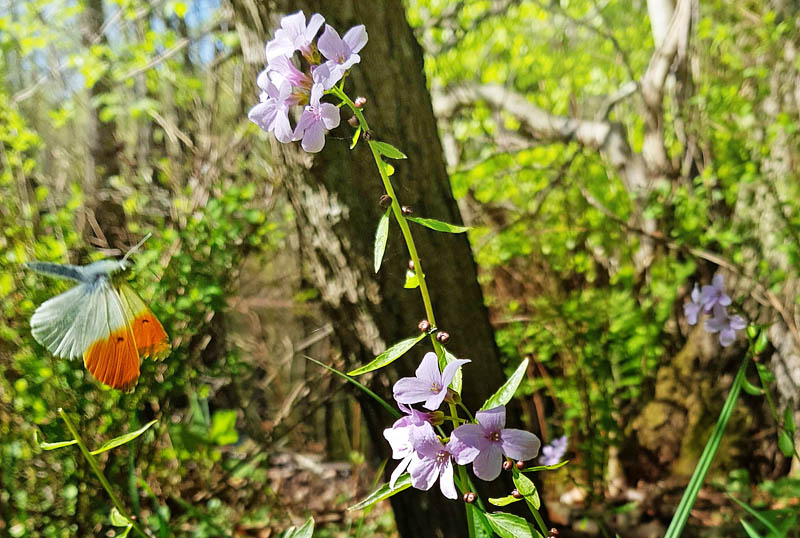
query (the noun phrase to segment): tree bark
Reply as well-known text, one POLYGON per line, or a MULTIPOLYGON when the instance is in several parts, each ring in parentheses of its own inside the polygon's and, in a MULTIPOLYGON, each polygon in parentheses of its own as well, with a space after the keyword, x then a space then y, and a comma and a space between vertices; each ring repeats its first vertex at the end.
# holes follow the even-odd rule
MULTIPOLYGON (((396 223, 390 224, 389 242, 380 273, 374 274, 372 258, 375 229, 383 210, 377 203, 384 191, 369 149, 363 141, 352 151, 348 149, 352 133, 344 112, 341 126, 328 135, 325 150, 312 158, 293 147, 282 146, 285 185, 299 223, 306 278, 319 289, 324 306, 331 318, 348 367, 366 364, 389 345, 418 333, 417 325, 425 316, 418 290, 403 289, 408 254, 396 223)), ((319 11, 341 34, 354 25, 365 24, 371 40, 361 52, 362 60, 348 78, 348 92, 367 97, 365 112, 376 138, 396 145, 409 156, 408 160, 391 161, 396 171, 392 178, 400 203, 411 206, 417 215, 460 224, 462 220, 451 189, 423 69, 423 58, 399 0, 317 2, 277 2, 275 14, 244 0, 232 3, 249 42, 257 27, 276 28, 278 14, 302 10, 308 15, 319 11), (258 7, 259 24, 249 21, 258 7)), ((473 359, 464 369, 463 399, 474 409, 505 381, 467 236, 463 234, 445 234, 414 226, 414 233, 440 328, 453 335, 448 347, 457 357, 473 359)), ((463 503, 446 500, 437 492, 406 491, 391 498, 401 536, 425 537, 466 535, 463 503)), ((389 368, 371 376, 370 383, 381 395, 390 397, 392 383, 402 375, 411 375, 431 343, 426 340, 389 368)), ((381 431, 391 425, 391 417, 371 402, 364 401, 364 415, 372 440, 383 457, 390 455, 381 431)), ((257 57, 257 50, 243 51, 246 59, 257 57)))

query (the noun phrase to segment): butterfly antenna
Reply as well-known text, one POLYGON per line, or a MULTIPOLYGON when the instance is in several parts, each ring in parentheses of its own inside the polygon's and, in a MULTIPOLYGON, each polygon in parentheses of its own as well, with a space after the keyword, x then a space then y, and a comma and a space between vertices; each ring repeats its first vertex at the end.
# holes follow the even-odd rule
POLYGON ((128 250, 120 262, 123 263, 128 259, 130 255, 134 253, 152 236, 152 232, 148 232, 138 243, 128 250))

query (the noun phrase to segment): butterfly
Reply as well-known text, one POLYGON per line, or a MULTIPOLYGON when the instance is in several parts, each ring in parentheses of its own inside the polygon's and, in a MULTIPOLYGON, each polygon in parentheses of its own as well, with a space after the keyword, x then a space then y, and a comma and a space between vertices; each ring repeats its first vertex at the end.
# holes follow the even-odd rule
POLYGON ((24 265, 33 271, 53 277, 78 282, 76 286, 42 303, 30 318, 33 338, 58 358, 71 358, 83 357, 85 368, 101 383, 115 389, 127 391, 133 388, 140 374, 140 357, 164 358, 170 351, 171 345, 161 324, 144 302, 126 282, 111 278, 113 274, 126 270, 128 253, 122 260, 106 259, 82 266, 43 262, 29 262, 24 265))

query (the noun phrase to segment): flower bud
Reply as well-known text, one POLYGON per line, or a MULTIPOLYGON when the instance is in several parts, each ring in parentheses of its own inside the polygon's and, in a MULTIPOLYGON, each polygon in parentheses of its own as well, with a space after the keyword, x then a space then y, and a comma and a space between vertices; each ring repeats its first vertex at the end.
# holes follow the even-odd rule
POLYGON ((360 109, 366 104, 367 100, 364 96, 359 96, 354 100, 354 104, 356 108, 360 109))
POLYGON ((522 496, 518 490, 517 489, 513 489, 511 492, 511 496, 517 499, 521 498, 522 496))
POLYGON ((369 141, 374 139, 374 134, 373 132, 369 130, 365 130, 364 132, 363 130, 362 136, 365 141, 369 141))
POLYGON ((409 271, 413 271, 415 270, 415 266, 413 260, 408 260, 408 269, 409 271))
POLYGON ((458 404, 461 402, 460 393, 456 392, 449 388, 448 387, 447 393, 444 400, 447 403, 458 404))
POLYGON ((768 337, 766 329, 762 329, 758 336, 754 346, 754 352, 757 354, 761 354, 766 350, 768 343, 768 337))
POLYGON ((348 120, 348 124, 352 127, 354 128, 358 127, 358 120, 356 116, 351 116, 348 120))
POLYGON ((468 492, 464 494, 464 501, 467 503, 471 503, 475 502, 476 498, 476 494, 473 492, 468 492))
POLYGON ((512 465, 511 461, 507 460, 504 460, 502 466, 503 470, 507 471, 511 470, 512 466, 512 465))
POLYGON ((428 413, 428 422, 433 426, 440 425, 444 423, 444 413, 441 411, 434 411, 428 413))
POLYGON ((521 461, 517 461, 516 464, 517 469, 524 469, 526 465, 525 462, 520 460, 521 461))
POLYGON ((555 538, 559 536, 559 531, 555 528, 551 528, 548 535, 548 538, 555 538))
POLYGON ((401 209, 401 211, 404 216, 408 216, 412 214, 413 214, 413 209, 409 206, 402 206, 401 209))
POLYGON ((424 333, 429 331, 431 327, 430 323, 427 319, 423 319, 425 320, 422 320, 418 323, 418 327, 419 331, 424 333))
POLYGON ((754 325, 748 325, 746 328, 746 334, 749 339, 755 339, 758 334, 758 328, 754 325))
POLYGON ((439 331, 436 335, 436 339, 439 343, 444 344, 445 344, 449 341, 450 337, 449 333, 443 331, 439 331))
POLYGON ((379 204, 382 208, 386 208, 391 204, 392 198, 387 194, 382 194, 379 200, 379 204))

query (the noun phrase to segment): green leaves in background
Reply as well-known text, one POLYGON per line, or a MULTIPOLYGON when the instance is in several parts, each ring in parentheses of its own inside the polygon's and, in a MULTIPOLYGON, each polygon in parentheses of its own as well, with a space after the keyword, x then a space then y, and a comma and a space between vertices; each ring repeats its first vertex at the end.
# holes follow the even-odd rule
MULTIPOLYGON (((108 441, 97 449, 90 452, 93 456, 107 451, 130 442, 142 435, 146 431, 159 421, 153 420, 137 430, 114 438, 108 441)), ((34 441, 44 450, 52 450, 77 444, 76 440, 63 441, 51 443, 44 442, 39 439, 38 432, 34 432, 34 441)))
POLYGON ((209 437, 211 441, 218 445, 227 445, 236 443, 238 440, 238 433, 236 430, 236 423, 238 411, 234 409, 229 410, 218 410, 213 413, 209 433, 209 437))
POLYGON ((405 472, 397 481, 394 488, 389 487, 389 483, 384 483, 376 489, 361 501, 347 509, 350 511, 361 510, 390 497, 410 487, 411 485, 411 475, 405 472))
POLYGON ((311 538, 313 534, 315 523, 313 518, 309 518, 300 528, 290 527, 282 536, 282 538, 311 538))

